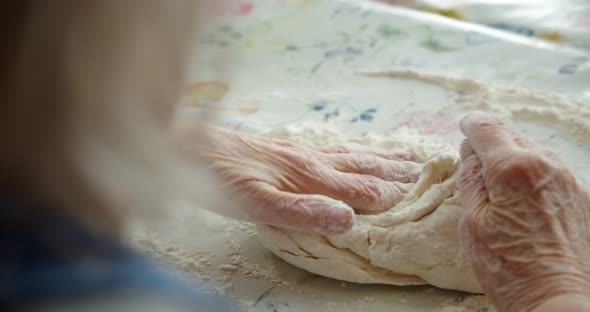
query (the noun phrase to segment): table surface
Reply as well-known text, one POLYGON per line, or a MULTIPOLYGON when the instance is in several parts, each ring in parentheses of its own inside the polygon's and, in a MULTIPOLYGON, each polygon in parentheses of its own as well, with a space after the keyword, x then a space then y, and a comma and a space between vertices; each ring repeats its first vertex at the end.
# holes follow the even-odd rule
MULTIPOLYGON (((472 12, 479 12, 473 1, 452 1, 467 22, 446 18, 448 10, 436 15, 388 4, 378 4, 365 1, 316 1, 262 0, 258 1, 236 1, 232 16, 221 17, 198 39, 199 45, 190 74, 191 85, 183 99, 181 114, 206 114, 209 119, 239 131, 259 133, 289 124, 305 122, 327 123, 346 134, 387 133, 402 123, 426 134, 424 126, 444 122, 445 133, 427 133, 455 145, 461 140, 456 124, 465 111, 449 108, 449 90, 422 82, 360 76, 357 72, 366 69, 409 68, 438 74, 465 77, 507 86, 539 89, 590 102, 590 56, 583 43, 573 44, 542 40, 543 36, 529 36, 485 26, 492 22, 472 12)), ((178 212, 164 232, 169 242, 188 250, 208 253, 212 263, 207 265, 212 275, 211 283, 224 274, 219 266, 232 262, 231 255, 242 255, 240 267, 231 274, 235 284, 227 293, 249 311, 438 311, 443 300, 460 303, 465 295, 429 287, 401 287, 345 284, 310 274, 290 266, 263 249, 252 235, 252 225, 223 219, 204 211, 187 209, 178 212), (255 277, 243 270, 257 265, 274 278, 255 277), (193 239, 186 239, 187 231, 193 239)), ((556 129, 515 120, 515 126, 535 138, 544 139, 551 136, 568 163, 578 163, 590 160, 587 149, 556 129)), ((582 165, 575 169, 580 179, 590 182, 590 167, 582 165)), ((417 8, 426 8, 413 1, 396 1, 417 8)), ((583 6, 580 1, 579 12, 588 12, 588 4, 583 6)), ((471 310, 486 311, 480 306, 471 310)), ((530 27, 540 29, 539 24, 530 27)))

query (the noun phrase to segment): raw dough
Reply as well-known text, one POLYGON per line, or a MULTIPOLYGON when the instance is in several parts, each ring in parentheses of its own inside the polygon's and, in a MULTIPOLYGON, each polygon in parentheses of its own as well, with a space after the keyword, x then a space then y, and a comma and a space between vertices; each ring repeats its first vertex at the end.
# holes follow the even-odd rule
POLYGON ((388 138, 368 135, 360 138, 347 138, 320 124, 307 127, 288 127, 271 132, 272 137, 285 139, 310 145, 356 145, 378 150, 408 150, 413 152, 418 161, 424 164, 419 180, 412 191, 397 205, 382 213, 374 215, 357 215, 353 229, 344 235, 326 236, 283 229, 262 225, 258 226, 258 237, 263 246, 291 264, 316 274, 349 282, 400 285, 418 285, 429 284, 442 288, 481 293, 480 287, 464 256, 457 227, 461 211, 461 207, 455 182, 459 165, 458 155, 450 146, 427 142, 425 137, 404 133, 388 138))

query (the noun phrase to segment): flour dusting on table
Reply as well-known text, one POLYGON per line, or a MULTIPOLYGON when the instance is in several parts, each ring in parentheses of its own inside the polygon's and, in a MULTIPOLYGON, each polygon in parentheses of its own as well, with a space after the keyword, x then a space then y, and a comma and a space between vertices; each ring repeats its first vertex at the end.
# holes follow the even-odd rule
POLYGON ((561 130, 570 135, 580 144, 590 147, 590 103, 565 97, 544 91, 502 86, 486 83, 471 79, 448 76, 409 69, 390 69, 386 70, 364 71, 359 74, 375 77, 385 77, 416 80, 440 86, 454 92, 452 100, 450 105, 467 112, 477 110, 491 112, 515 120, 533 121, 538 124, 561 130))

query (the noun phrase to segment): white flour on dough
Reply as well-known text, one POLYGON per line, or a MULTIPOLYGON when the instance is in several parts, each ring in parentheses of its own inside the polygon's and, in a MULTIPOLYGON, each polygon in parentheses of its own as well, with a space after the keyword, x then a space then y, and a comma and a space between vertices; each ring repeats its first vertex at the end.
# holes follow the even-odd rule
POLYGON ((374 150, 410 150, 415 156, 417 161, 424 164, 420 177, 413 190, 398 204, 386 211, 376 215, 357 215, 353 229, 344 235, 326 236, 283 229, 262 225, 258 226, 258 238, 264 246, 289 263, 313 273, 341 280, 358 283, 373 283, 397 285, 418 285, 429 284, 440 287, 477 293, 481 291, 462 251, 457 226, 461 211, 455 180, 459 166, 459 156, 450 146, 425 142, 422 136, 396 133, 395 138, 372 136, 357 138, 345 137, 321 125, 310 127, 288 127, 272 132, 270 136, 310 145, 324 144, 368 147, 374 150))

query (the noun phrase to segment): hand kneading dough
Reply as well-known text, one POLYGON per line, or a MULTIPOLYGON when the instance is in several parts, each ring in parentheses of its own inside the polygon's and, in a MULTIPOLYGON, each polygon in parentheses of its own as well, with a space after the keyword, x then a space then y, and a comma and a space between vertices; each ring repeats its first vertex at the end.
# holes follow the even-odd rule
POLYGON ((457 153, 448 145, 426 143, 424 137, 406 134, 397 134, 389 138, 368 135, 357 138, 348 138, 322 126, 315 125, 311 127, 292 127, 273 131, 269 136, 310 145, 340 145, 361 147, 384 151, 391 150, 407 150, 413 153, 417 161, 424 164, 420 177, 414 188, 400 203, 386 211, 375 215, 357 215, 353 229, 344 235, 326 236, 289 230, 263 225, 258 226, 258 237, 263 246, 291 264, 316 274, 349 282, 400 285, 420 285, 429 284, 442 288, 481 293, 480 288, 463 252, 458 231, 458 223, 462 210, 455 182, 459 165, 457 153))

